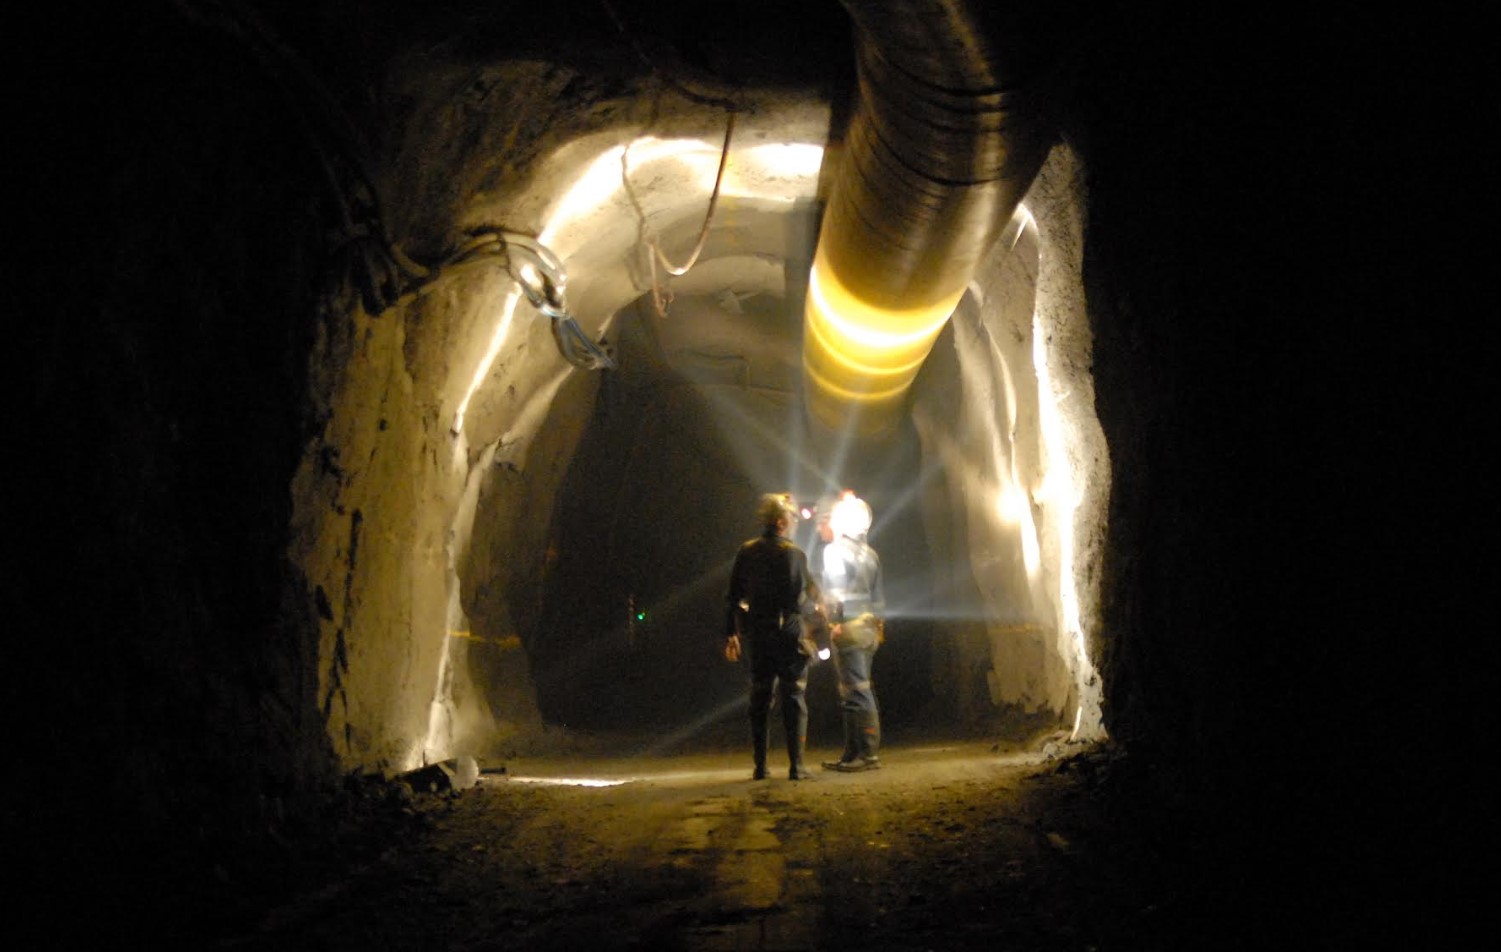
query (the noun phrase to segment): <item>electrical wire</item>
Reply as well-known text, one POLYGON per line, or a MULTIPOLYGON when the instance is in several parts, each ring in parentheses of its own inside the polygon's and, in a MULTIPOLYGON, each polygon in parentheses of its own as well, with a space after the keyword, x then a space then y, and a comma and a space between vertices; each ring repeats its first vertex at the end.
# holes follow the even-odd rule
POLYGON ((715 181, 702 227, 695 246, 686 263, 681 266, 672 266, 655 241, 650 242, 654 255, 654 263, 659 262, 667 272, 675 276, 686 274, 693 266, 704 249, 721 189, 735 123, 736 115, 733 111, 729 113, 715 181))
MULTIPOLYGON (((715 180, 702 226, 696 243, 686 262, 682 266, 673 265, 662 251, 657 237, 645 237, 654 309, 660 317, 666 317, 672 298, 670 290, 666 289, 658 273, 659 266, 673 276, 685 275, 694 265, 705 247, 721 191, 735 126, 736 114, 732 109, 728 116, 715 180)), ((621 174, 623 187, 640 221, 642 231, 646 232, 646 213, 630 183, 628 162, 629 150, 629 145, 621 152, 621 174)))
POLYGON ((565 300, 567 277, 563 263, 552 250, 531 236, 503 229, 494 228, 474 232, 449 252, 433 271, 434 277, 444 269, 489 257, 504 257, 503 265, 533 309, 551 319, 553 336, 561 354, 572 366, 591 370, 614 369, 617 365, 609 353, 587 336, 567 307, 565 300))
MULTIPOLYGON (((666 257, 655 238, 646 239, 654 308, 659 316, 665 317, 673 297, 670 291, 665 288, 658 274, 658 266, 675 276, 686 274, 695 264, 705 245, 722 184, 739 104, 731 99, 697 93, 683 85, 671 72, 663 70, 648 55, 622 19, 610 0, 598 0, 600 6, 636 56, 662 86, 695 103, 725 109, 729 114, 716 180, 702 229, 695 247, 685 264, 675 267, 666 257)), ((645 214, 630 187, 627 174, 626 155, 622 154, 622 180, 645 229, 645 214)))

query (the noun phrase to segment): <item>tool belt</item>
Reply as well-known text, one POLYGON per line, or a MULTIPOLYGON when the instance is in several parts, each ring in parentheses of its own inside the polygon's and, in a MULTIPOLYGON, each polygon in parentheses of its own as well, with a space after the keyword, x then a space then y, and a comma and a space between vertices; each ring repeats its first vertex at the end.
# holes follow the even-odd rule
POLYGON ((840 631, 832 637, 835 648, 858 648, 868 650, 876 647, 884 641, 881 621, 872 613, 865 612, 853 618, 847 618, 840 627, 840 631))

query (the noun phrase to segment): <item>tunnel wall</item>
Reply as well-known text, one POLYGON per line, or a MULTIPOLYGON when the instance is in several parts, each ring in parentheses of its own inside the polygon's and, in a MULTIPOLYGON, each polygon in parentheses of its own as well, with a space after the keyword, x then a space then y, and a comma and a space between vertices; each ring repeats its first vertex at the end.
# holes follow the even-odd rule
POLYGON ((543 741, 544 733, 532 652, 542 608, 542 595, 557 559, 554 515, 568 467, 579 445, 598 387, 598 379, 580 374, 568 379, 545 409, 524 457, 497 445, 498 458, 488 458, 470 474, 479 491, 474 508, 459 512, 455 518, 470 521, 469 544, 456 552, 458 594, 469 620, 472 637, 465 658, 455 659, 485 703, 460 720, 454 747, 475 755, 497 759, 543 741))
MULTIPOLYGON (((431 617, 409 634, 424 648, 389 646, 386 635, 370 631, 386 668, 395 659, 416 670, 416 678, 373 678, 362 686, 376 721, 382 747, 350 751, 349 766, 383 761, 410 736, 421 706, 432 701, 437 729, 424 743, 428 756, 503 755, 548 740, 538 707, 534 649, 552 633, 540 631, 540 599, 557 553, 555 507, 570 505, 558 494, 594 403, 600 375, 573 369, 560 355, 547 320, 518 298, 499 261, 481 262, 440 273, 405 310, 405 365, 422 418, 410 442, 437 487, 424 502, 446 511, 448 576, 431 559, 409 567, 413 597, 387 586, 370 586, 369 595, 400 615, 405 599, 447 590, 449 636, 430 635, 431 617), (424 696, 422 680, 435 671, 442 674, 424 696)), ((597 195, 585 206, 559 210, 583 169, 605 157, 594 178, 619 178, 620 162, 609 151, 639 136, 699 138, 727 121, 722 100, 661 102, 663 92, 639 77, 639 63, 565 62, 547 56, 469 60, 460 55, 451 61, 425 56, 393 62, 387 104, 391 115, 379 170, 391 218, 413 247, 434 257, 472 227, 502 228, 542 237, 568 269, 567 305, 590 337, 604 336, 615 313, 651 287, 642 229, 624 224, 636 200, 674 259, 684 259, 706 211, 698 181, 633 160, 636 195, 597 195)), ((770 142, 819 142, 827 130, 828 105, 800 90, 743 96, 734 149, 770 142)), ((743 255, 782 237, 770 209, 726 195, 706 259, 726 246, 743 255)), ((323 534, 337 540, 345 530, 333 523, 323 534)), ((324 640, 337 659, 338 640, 324 640)))
POLYGON ((1040 343, 1042 352, 1038 398, 1039 411, 1056 430, 1044 448, 1050 472, 1071 474, 1070 484, 1046 486, 1036 500, 1046 514, 1036 523, 1044 564, 1057 567, 1057 622, 1053 650, 1068 661, 1076 719, 1072 728, 1077 739, 1092 740, 1104 737, 1102 661, 1110 635, 1102 616, 1101 572, 1110 538, 1108 511, 1113 473, 1112 452, 1099 421, 1094 376, 1094 339, 1083 279, 1086 216, 1089 201, 1087 171, 1074 147, 1061 141, 1049 153, 1023 202, 1036 225, 1037 256, 1033 368, 1040 343))
POLYGON ((1065 116, 1065 133, 1089 171, 1083 270, 1094 339, 1096 402, 1112 455, 1108 545, 1101 569, 1107 719, 1150 803, 1182 818, 1207 849, 1234 861, 1287 915, 1325 924, 1316 942, 1420 945, 1469 913, 1475 785, 1440 765, 1464 763, 1477 691, 1470 676, 1495 670, 1473 654, 1489 601, 1473 599, 1475 571, 1495 560, 1476 557, 1472 504, 1494 496, 1467 486, 1475 468, 1476 397, 1494 400, 1474 353, 1480 265, 1473 236, 1488 233, 1470 188, 1491 174, 1468 138, 1479 64, 1460 21, 1308 10, 1291 19, 1275 7, 1228 19, 1185 4, 1105 14, 1065 116), (1404 752, 1417 752, 1424 769, 1407 770, 1404 752))
POLYGON ((226 911, 223 893, 276 879, 319 846, 339 817, 339 777, 316 703, 317 607, 287 559, 293 474, 313 417, 306 399, 315 314, 332 270, 322 238, 329 213, 321 170, 277 85, 238 40, 164 5, 91 13, 81 23, 64 14, 31 39, 18 63, 48 95, 16 101, 37 146, 16 170, 34 214, 13 221, 31 251, 12 284, 21 402, 10 406, 13 535, 29 550, 7 583, 13 611, 5 721, 10 738, 2 817, 8 857, 24 883, 12 889, 13 928, 66 946, 72 930, 100 929, 112 941, 167 922, 188 936, 201 915, 226 911), (60 895, 76 903, 56 915, 60 895))
POLYGON ((940 475, 924 488, 924 510, 942 579, 935 613, 949 634, 935 641, 936 678, 966 718, 994 716, 994 708, 1010 707, 1030 714, 1047 713, 1072 731, 1077 713, 1083 737, 1100 732, 1099 679, 1086 646, 1102 639, 1090 579, 1096 577, 1103 538, 1104 494, 1088 489, 1108 484, 1108 457, 1094 412, 1089 374, 1090 338, 1078 270, 1083 194, 1073 152, 1062 145, 1051 153, 1031 194, 1037 197, 1035 218, 1030 199, 988 255, 918 378, 912 414, 923 444, 926 471, 940 475), (1058 429, 1049 433, 1043 411, 1054 412, 1058 429), (1037 370, 1037 353, 1044 353, 1045 373, 1037 370))
POLYGON ((417 360, 424 352, 407 346, 407 323, 423 314, 393 310, 373 319, 359 308, 330 314, 312 364, 326 371, 314 376, 314 399, 327 404, 327 421, 307 448, 293 488, 295 533, 290 554, 320 612, 318 701, 331 742, 345 768, 395 772, 421 765, 449 630, 447 513, 456 507, 462 476, 452 468, 447 429, 432 409, 435 381, 417 360))

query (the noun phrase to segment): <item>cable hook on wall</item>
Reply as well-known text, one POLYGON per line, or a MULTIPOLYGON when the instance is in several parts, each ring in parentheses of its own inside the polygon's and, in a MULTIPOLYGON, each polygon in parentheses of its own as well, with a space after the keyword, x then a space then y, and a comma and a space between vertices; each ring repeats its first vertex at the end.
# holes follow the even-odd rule
POLYGON ((445 269, 486 257, 500 257, 508 274, 534 309, 551 319, 553 334, 562 355, 573 365, 582 369, 615 369, 617 363, 602 347, 587 336, 567 307, 565 297, 567 280, 566 271, 556 253, 532 236, 499 228, 474 231, 430 270, 430 281, 445 269))

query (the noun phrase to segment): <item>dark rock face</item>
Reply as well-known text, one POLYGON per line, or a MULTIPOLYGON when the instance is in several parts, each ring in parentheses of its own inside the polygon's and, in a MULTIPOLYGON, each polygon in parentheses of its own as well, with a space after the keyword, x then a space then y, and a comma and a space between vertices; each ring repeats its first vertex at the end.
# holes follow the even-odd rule
POLYGON ((1112 449, 1115 476, 1105 604, 1111 730, 1175 779, 1234 852, 1325 893, 1334 881, 1376 920, 1407 906, 1389 871, 1440 851, 1462 792, 1391 770, 1393 748, 1427 748, 1442 736, 1439 669, 1466 651, 1450 633, 1413 641, 1412 632, 1463 625, 1459 600, 1428 595, 1449 568, 1468 576, 1468 532, 1440 528, 1464 507, 1449 470, 1429 456, 1464 429, 1436 408, 1468 406, 1474 373, 1453 352, 1463 324, 1420 303, 1428 292, 1462 310, 1464 279, 1438 287, 1467 256, 1443 238, 1450 205, 1436 195, 1414 196, 1399 184, 1420 154, 1454 156, 1442 90, 1466 87, 1457 70, 1435 64, 1432 40, 1376 18, 1353 23, 1321 16, 1294 24, 1265 14, 1235 23, 1211 23, 1183 10, 1159 10, 1113 22, 1117 34, 1086 70, 1070 129, 1091 172, 1085 280, 1096 338, 1098 409, 1112 449), (1380 80, 1399 60, 1424 75, 1399 91, 1380 80), (1435 242, 1393 240, 1386 228, 1399 220, 1435 242), (1453 376, 1414 371, 1428 383, 1396 383, 1417 365, 1451 367, 1453 376), (1403 487, 1427 482, 1436 480, 1419 505, 1403 487), (1437 563, 1413 554, 1445 548, 1437 563))
POLYGON ((109 896, 118 911, 155 896, 158 883, 204 877, 206 855, 233 871, 247 857, 234 848, 321 808, 336 782, 312 703, 313 605, 289 598, 286 546, 290 482, 310 420, 305 369, 325 255, 317 236, 327 223, 318 177, 278 89, 241 45, 202 24, 162 10, 118 23, 106 15, 28 51, 39 84, 53 91, 26 104, 37 149, 26 178, 27 246, 40 255, 19 285, 24 399, 15 404, 18 538, 27 542, 18 588, 20 613, 7 720, 20 742, 15 762, 47 765, 45 780, 7 785, 4 828, 31 863, 41 893, 63 888, 109 896))

